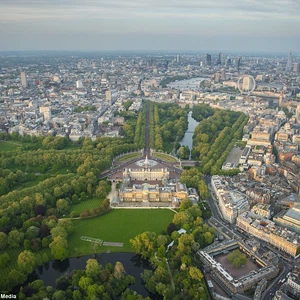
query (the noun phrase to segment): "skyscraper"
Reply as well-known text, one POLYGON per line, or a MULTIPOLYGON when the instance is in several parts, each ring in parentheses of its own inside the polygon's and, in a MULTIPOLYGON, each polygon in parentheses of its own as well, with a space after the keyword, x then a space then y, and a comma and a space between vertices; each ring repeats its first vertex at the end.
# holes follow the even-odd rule
POLYGON ((281 90, 278 103, 279 108, 280 107, 282 107, 283 101, 283 93, 281 90))
POLYGON ((207 66, 211 66, 211 56, 212 55, 208 54, 206 56, 206 64, 207 66))
POLYGON ((231 66, 231 58, 227 58, 225 65, 226 66, 231 66))
POLYGON ((23 87, 27 87, 27 80, 26 73, 22 71, 21 74, 21 83, 23 87))
POLYGON ((293 66, 293 72, 296 73, 300 73, 300 63, 294 63, 293 66))
POLYGON ((179 63, 180 63, 181 59, 180 55, 178 54, 176 57, 176 62, 179 63))
POLYGON ((239 73, 241 61, 241 58, 239 57, 236 62, 237 70, 239 73))
POLYGON ((111 101, 112 99, 112 94, 110 90, 107 90, 105 93, 106 97, 106 101, 111 101))
POLYGON ((221 68, 221 79, 224 80, 226 76, 224 67, 222 70, 221 68))
POLYGON ((217 65, 221 65, 222 61, 222 56, 221 51, 218 56, 217 63, 217 65))
POLYGON ((284 71, 289 72, 292 70, 292 54, 290 50, 289 55, 287 60, 286 69, 286 70, 284 71))

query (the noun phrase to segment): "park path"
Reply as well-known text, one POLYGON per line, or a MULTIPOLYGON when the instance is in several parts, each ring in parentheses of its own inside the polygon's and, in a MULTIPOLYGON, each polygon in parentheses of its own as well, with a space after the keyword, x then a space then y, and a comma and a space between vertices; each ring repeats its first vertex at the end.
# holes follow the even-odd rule
POLYGON ((167 268, 170 276, 171 284, 173 290, 175 291, 175 286, 173 278, 169 265, 167 258, 166 260, 167 268))
POLYGON ((111 201, 109 202, 112 203, 112 199, 113 200, 115 196, 117 196, 116 182, 112 182, 111 190, 107 197, 109 197, 107 198, 111 201))

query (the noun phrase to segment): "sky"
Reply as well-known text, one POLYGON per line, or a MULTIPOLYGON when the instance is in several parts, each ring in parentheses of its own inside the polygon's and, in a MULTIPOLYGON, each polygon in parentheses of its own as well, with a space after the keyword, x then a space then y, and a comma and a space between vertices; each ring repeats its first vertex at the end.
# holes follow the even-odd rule
POLYGON ((7 0, 0 0, 0 51, 11 50, 79 50, 97 51, 124 50, 131 51, 146 50, 150 51, 159 50, 182 51, 186 50, 209 51, 286 52, 290 51, 300 52, 300 0, 126 0, 7 0))

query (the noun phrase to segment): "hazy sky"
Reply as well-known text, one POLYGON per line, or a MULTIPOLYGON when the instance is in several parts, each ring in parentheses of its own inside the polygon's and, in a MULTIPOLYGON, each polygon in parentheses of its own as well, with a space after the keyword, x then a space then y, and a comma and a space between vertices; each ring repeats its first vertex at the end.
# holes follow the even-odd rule
POLYGON ((0 50, 196 50, 200 51, 211 50, 264 51, 282 51, 286 52, 290 49, 295 52, 300 52, 300 0, 151 0, 14 0, 0 0, 0 50))

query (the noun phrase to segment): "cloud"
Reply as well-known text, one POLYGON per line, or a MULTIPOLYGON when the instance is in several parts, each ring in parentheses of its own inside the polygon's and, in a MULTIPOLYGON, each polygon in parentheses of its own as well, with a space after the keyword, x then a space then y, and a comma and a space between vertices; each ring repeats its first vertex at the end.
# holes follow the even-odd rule
MULTIPOLYGON (((289 37, 293 43, 300 39, 300 0, 178 0, 44 0, 0 0, 0 39, 17 46, 20 36, 24 37, 24 45, 28 39, 33 46, 43 42, 58 45, 65 39, 76 44, 78 40, 90 36, 86 41, 87 45, 95 45, 95 41, 105 34, 108 45, 117 45, 116 40, 120 40, 121 36, 134 36, 142 41, 142 37, 147 36, 150 42, 155 44, 155 36, 158 40, 157 47, 163 44, 163 39, 169 40, 173 34, 178 34, 184 43, 186 36, 187 46, 192 44, 194 39, 199 41, 202 37, 208 43, 213 37, 217 41, 224 37, 224 43, 237 41, 239 36, 254 38, 272 38, 280 44, 283 37, 289 37)), ((283 47, 292 48, 289 44, 283 47)))
POLYGON ((126 1, 122 0, 61 0, 2 0, 0 3, 0 19, 8 22, 11 21, 17 22, 24 21, 49 19, 54 20, 76 18, 80 20, 87 18, 108 18, 115 19, 138 18, 144 17, 153 18, 205 18, 229 18, 238 19, 245 18, 250 20, 267 18, 280 19, 291 19, 299 17, 300 9, 300 3, 296 0, 267 0, 263 1, 255 0, 247 0, 243 1, 237 0, 217 0, 213 1, 205 0, 200 1, 196 0, 130 0, 126 1))

